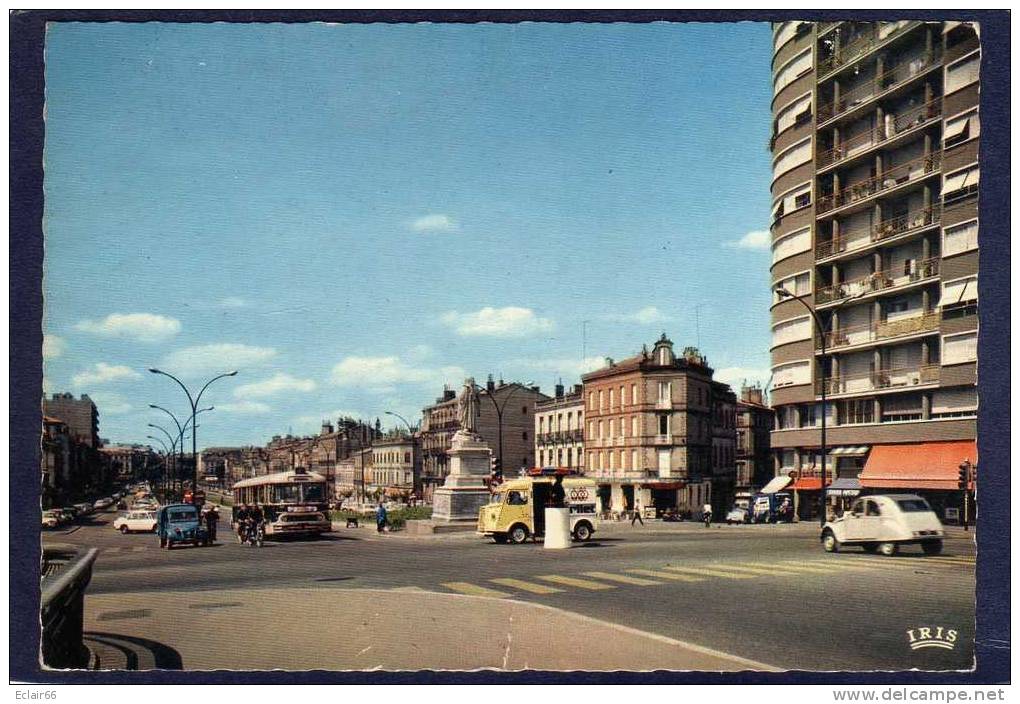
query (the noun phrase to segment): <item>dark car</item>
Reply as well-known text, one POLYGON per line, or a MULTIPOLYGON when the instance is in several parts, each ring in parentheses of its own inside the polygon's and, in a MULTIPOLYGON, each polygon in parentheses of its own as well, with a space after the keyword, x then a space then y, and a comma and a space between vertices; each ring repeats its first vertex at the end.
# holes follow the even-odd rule
POLYGON ((209 545, 209 535, 199 516, 198 509, 192 504, 172 504, 160 508, 157 517, 156 532, 159 538, 160 547, 169 549, 178 544, 209 545))

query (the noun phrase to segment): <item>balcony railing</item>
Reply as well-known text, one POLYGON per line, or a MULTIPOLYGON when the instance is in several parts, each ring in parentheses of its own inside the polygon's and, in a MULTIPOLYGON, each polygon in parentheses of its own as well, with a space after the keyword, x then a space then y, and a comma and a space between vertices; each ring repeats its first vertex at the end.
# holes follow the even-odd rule
MULTIPOLYGON (((827 394, 845 394, 893 388, 917 386, 939 382, 940 366, 936 364, 892 369, 884 369, 855 374, 839 375, 825 379, 824 384, 827 394)), ((823 383, 820 379, 816 384, 816 393, 822 393, 823 383)))
POLYGON ((816 161, 818 167, 822 168, 844 160, 873 147, 879 146, 908 130, 934 121, 941 116, 941 98, 936 98, 928 102, 905 111, 895 116, 890 123, 872 129, 842 142, 838 145, 819 154, 816 161))
POLYGON ((911 263, 908 271, 879 271, 857 279, 818 289, 815 294, 815 300, 817 305, 825 304, 891 288, 905 285, 926 279, 938 276, 940 259, 936 257, 911 263))
POLYGON ((843 236, 819 243, 816 247, 816 258, 823 259, 841 253, 865 247, 875 242, 939 223, 941 215, 941 205, 935 205, 903 215, 882 221, 872 226, 869 238, 865 239, 861 238, 855 239, 852 247, 847 236, 843 236))
POLYGON ((836 100, 819 106, 817 110, 817 122, 822 124, 884 93, 900 86, 941 61, 941 48, 925 53, 920 57, 889 67, 879 76, 843 94, 836 100))
POLYGON ((924 332, 939 330, 941 314, 937 311, 918 316, 896 320, 856 326, 844 327, 825 333, 826 349, 831 349, 879 341, 924 332))
POLYGON ((894 167, 877 176, 866 179, 845 188, 838 192, 822 196, 817 200, 816 213, 821 214, 857 202, 862 201, 908 182, 917 180, 937 171, 941 165, 941 152, 935 152, 931 154, 894 167))
POLYGON ((873 25, 864 31, 851 42, 829 57, 820 62, 818 68, 818 75, 823 78, 829 73, 856 60, 887 40, 910 29, 919 25, 920 21, 906 21, 884 26, 873 25))

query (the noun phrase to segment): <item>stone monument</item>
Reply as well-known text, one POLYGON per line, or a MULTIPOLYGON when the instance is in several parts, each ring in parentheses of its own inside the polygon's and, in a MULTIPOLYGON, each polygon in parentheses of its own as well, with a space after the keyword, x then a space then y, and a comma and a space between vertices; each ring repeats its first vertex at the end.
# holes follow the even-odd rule
POLYGON ((478 521, 478 510, 489 501, 490 493, 485 481, 489 477, 491 468, 491 450, 477 432, 477 422, 479 411, 479 399, 474 379, 470 378, 465 381, 459 401, 460 429, 454 434, 448 454, 450 458, 450 470, 443 485, 435 491, 433 499, 433 523, 469 523, 472 527, 478 521))

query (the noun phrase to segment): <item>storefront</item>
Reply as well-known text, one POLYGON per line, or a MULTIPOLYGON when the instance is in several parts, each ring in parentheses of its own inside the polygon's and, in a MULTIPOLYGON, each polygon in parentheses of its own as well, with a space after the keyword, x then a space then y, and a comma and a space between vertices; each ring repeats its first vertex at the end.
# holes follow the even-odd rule
MULTIPOLYGON (((954 521, 963 503, 963 494, 959 485, 961 464, 968 461, 974 469, 972 476, 976 476, 978 455, 976 441, 942 442, 887 445, 877 445, 873 447, 860 477, 861 493, 888 493, 892 491, 918 494, 927 500, 942 520, 954 521)), ((968 490, 974 492, 973 482, 968 490)))
POLYGON ((855 499, 861 492, 860 480, 855 477, 839 477, 830 485, 826 487, 826 497, 830 515, 839 516, 849 509, 855 499))

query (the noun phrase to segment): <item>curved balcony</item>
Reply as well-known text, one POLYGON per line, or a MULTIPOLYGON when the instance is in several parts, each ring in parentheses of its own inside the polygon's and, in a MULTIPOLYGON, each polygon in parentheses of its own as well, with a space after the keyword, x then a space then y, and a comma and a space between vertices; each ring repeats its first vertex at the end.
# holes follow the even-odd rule
POLYGON ((919 316, 857 326, 841 327, 825 334, 826 352, 836 349, 861 346, 898 338, 938 331, 940 326, 941 316, 939 310, 919 316))
POLYGON ((909 31, 921 25, 922 21, 902 21, 883 26, 879 25, 872 25, 850 43, 831 56, 819 62, 818 70, 819 82, 825 80, 842 68, 851 64, 909 31))
POLYGON ((819 153, 816 159, 816 165, 820 170, 848 161, 852 158, 866 154, 870 150, 891 143, 909 131, 938 120, 942 114, 942 102, 940 97, 895 116, 888 131, 884 126, 872 129, 842 142, 831 149, 819 153))
POLYGON ((851 298, 856 298, 890 289, 906 287, 938 276, 940 260, 937 256, 916 262, 909 272, 897 271, 882 271, 873 273, 861 278, 818 289, 815 293, 816 306, 827 305, 851 298))
POLYGON ((882 241, 922 230, 940 223, 942 209, 940 205, 934 205, 927 208, 917 210, 895 218, 891 218, 877 223, 871 227, 868 239, 856 239, 851 246, 847 236, 838 237, 831 240, 819 243, 816 247, 816 259, 821 260, 847 253, 852 253, 869 248, 882 241))
POLYGON ((822 126, 892 92, 941 64, 941 49, 936 49, 910 61, 905 61, 887 68, 882 75, 871 81, 866 82, 841 96, 836 100, 819 106, 816 111, 818 126, 822 126))
POLYGON ((848 395, 890 389, 902 390, 911 387, 938 384, 940 377, 940 366, 936 364, 890 369, 882 369, 868 372, 833 376, 816 382, 816 394, 821 394, 824 384, 826 395, 848 395))
POLYGON ((857 203, 868 200, 882 193, 899 187, 905 184, 918 181, 938 171, 941 165, 941 152, 933 153, 891 168, 878 175, 851 185, 838 192, 821 196, 816 202, 816 214, 821 215, 857 203))

